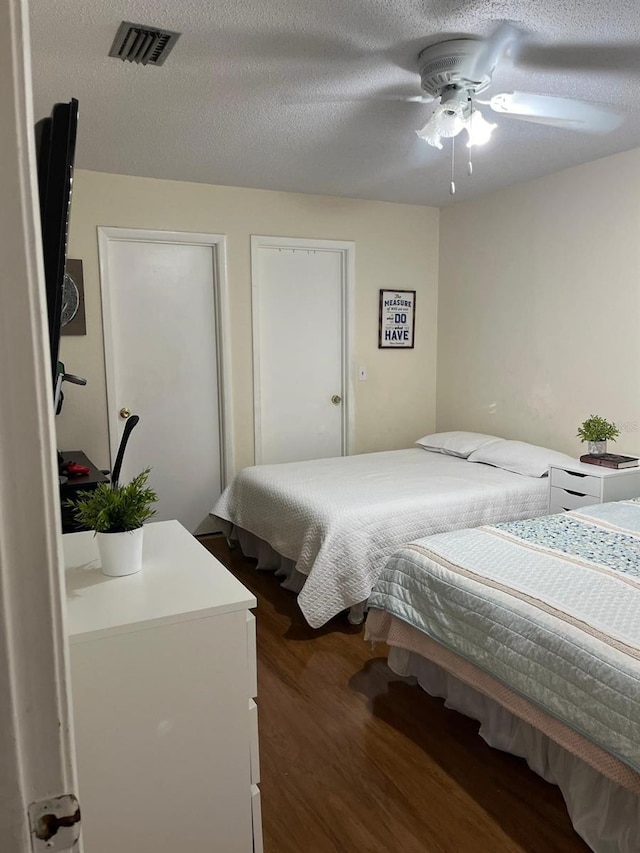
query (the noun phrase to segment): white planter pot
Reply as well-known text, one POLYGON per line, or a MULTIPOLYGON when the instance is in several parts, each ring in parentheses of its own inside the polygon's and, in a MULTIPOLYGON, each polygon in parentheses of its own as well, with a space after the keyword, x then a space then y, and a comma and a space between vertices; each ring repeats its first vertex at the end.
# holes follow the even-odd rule
POLYGON ((115 533, 97 533, 96 536, 102 571, 106 576, 123 576, 133 574, 142 569, 143 526, 132 531, 115 533))
POLYGON ((594 455, 601 455, 606 453, 607 449, 607 444, 606 439, 602 441, 589 441, 588 444, 589 454, 594 455))

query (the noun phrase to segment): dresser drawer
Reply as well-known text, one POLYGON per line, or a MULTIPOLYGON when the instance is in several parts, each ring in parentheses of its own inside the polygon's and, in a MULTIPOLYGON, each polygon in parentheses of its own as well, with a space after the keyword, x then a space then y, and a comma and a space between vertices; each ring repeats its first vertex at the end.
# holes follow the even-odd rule
POLYGON ((246 617, 247 644, 248 688, 249 698, 256 698, 258 689, 257 686, 257 651, 256 628, 256 620, 254 614, 247 610, 246 617))
MULTIPOLYGON (((551 468, 551 486, 585 495, 589 495, 599 499, 601 495, 602 481, 601 477, 587 475, 558 468, 551 468)), ((593 504, 600 501, 592 501, 593 504)))
POLYGON ((251 782, 254 786, 260 782, 259 742, 258 731, 258 710, 254 699, 249 699, 249 719, 251 782))
POLYGON ((563 489, 552 487, 550 490, 550 513, 556 513, 568 510, 577 509, 581 507, 596 504, 600 502, 592 495, 585 495, 577 494, 572 491, 568 491, 563 489))
POLYGON ((253 849, 254 853, 264 853, 262 826, 261 799, 261 793, 257 785, 253 784, 251 787, 251 804, 253 827, 253 849))

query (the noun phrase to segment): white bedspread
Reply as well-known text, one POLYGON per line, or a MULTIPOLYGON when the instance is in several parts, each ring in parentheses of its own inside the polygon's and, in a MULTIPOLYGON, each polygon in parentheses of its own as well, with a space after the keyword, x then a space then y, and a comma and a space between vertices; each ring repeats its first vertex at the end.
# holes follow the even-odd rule
POLYGON ((232 481, 213 508, 212 514, 265 540, 281 555, 296 561, 296 569, 308 577, 297 601, 310 626, 319 627, 336 614, 367 599, 388 557, 403 543, 439 532, 541 515, 547 513, 548 479, 530 478, 462 459, 414 448, 405 450, 246 468, 232 481))

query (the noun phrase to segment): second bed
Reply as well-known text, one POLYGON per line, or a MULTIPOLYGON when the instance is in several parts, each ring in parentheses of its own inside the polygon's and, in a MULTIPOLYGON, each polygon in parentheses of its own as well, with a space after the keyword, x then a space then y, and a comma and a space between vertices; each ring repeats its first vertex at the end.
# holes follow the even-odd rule
POLYGON ((371 596, 366 637, 390 644, 389 664, 396 673, 415 676, 428 693, 446 698, 449 706, 481 721, 481 735, 492 745, 525 757, 535 771, 561 788, 575 829, 597 853, 637 853, 640 845, 640 502, 630 501, 586 507, 578 511, 448 533, 415 542, 399 550, 388 562, 371 596))

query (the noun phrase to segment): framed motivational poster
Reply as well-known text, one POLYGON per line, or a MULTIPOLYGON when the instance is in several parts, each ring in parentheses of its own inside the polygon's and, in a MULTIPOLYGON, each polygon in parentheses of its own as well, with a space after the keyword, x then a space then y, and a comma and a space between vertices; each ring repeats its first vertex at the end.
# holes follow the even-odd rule
POLYGON ((379 315, 379 348, 414 348, 415 310, 416 291, 402 290, 380 290, 379 315))

